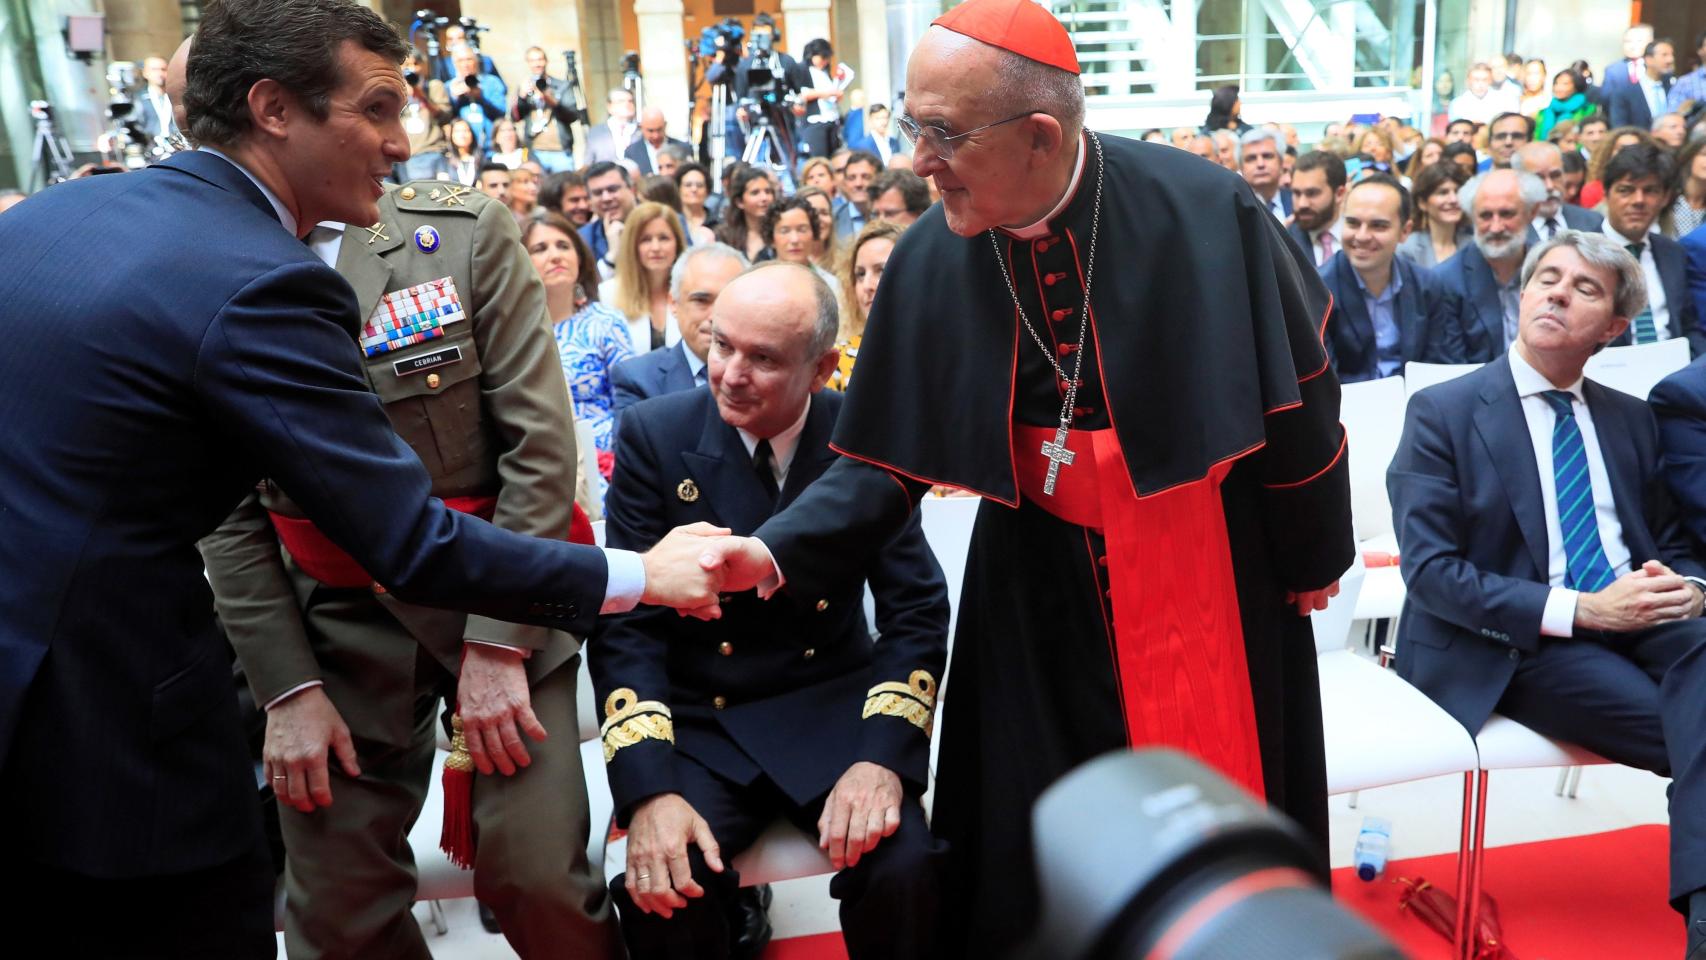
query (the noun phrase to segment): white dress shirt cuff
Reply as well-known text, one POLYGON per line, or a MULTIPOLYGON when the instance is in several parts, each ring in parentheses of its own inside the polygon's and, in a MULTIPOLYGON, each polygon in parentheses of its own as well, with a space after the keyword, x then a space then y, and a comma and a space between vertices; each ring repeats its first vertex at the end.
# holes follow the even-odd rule
POLYGON ((522 659, 528 659, 531 655, 532 651, 526 648, 490 641, 466 639, 465 644, 481 645, 509 651, 519 654, 522 659))
POLYGON ((274 707, 297 694, 310 688, 322 686, 323 682, 317 679, 302 683, 280 694, 269 701, 263 707, 263 711, 269 711, 274 707))
POLYGON ((1580 592, 1571 589, 1556 587, 1551 589, 1543 611, 1540 634, 1544 636, 1568 638, 1573 636, 1574 617, 1580 592))
POLYGON ((763 548, 770 560, 773 571, 771 575, 757 585, 756 590, 760 599, 767 600, 777 592, 786 582, 777 562, 767 546, 755 538, 754 540, 763 548))
POLYGON ((639 554, 632 551, 617 549, 604 549, 608 566, 606 595, 600 611, 601 615, 628 612, 638 605, 645 592, 646 584, 645 568, 639 554))

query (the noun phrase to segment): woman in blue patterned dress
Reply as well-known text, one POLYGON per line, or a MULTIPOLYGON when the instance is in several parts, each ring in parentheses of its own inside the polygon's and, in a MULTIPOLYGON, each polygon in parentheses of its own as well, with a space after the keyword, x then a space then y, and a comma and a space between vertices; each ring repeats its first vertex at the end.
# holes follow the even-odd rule
POLYGON ((560 213, 550 212, 527 224, 521 240, 544 284, 560 359, 569 388, 575 419, 590 428, 598 452, 599 476, 594 499, 602 505, 612 467, 613 429, 613 391, 609 374, 613 366, 634 355, 624 315, 597 301, 598 276, 594 257, 577 230, 560 213))

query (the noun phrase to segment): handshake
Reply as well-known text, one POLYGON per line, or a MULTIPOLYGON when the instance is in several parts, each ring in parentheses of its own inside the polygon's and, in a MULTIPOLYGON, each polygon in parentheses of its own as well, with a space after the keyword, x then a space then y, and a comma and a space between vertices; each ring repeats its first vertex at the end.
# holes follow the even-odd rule
POLYGON ((758 586, 777 573, 768 549, 754 538, 732 536, 730 529, 696 523, 674 529, 642 556, 646 579, 642 603, 672 607, 682 615, 708 620, 721 617, 719 594, 744 591, 758 586))

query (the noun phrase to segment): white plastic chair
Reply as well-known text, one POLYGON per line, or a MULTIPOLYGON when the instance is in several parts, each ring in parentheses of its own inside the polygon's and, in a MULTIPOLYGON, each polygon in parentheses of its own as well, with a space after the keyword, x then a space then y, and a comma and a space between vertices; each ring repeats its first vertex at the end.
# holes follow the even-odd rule
POLYGON ((1479 363, 1467 364, 1440 364, 1416 362, 1407 362, 1405 366, 1404 376, 1407 390, 1407 396, 1413 396, 1422 389, 1451 380, 1475 370, 1484 365, 1479 363))
POLYGON ((1646 400, 1652 389, 1663 378, 1690 364, 1689 341, 1680 337, 1646 344, 1606 348, 1588 360, 1584 371, 1586 377, 1604 385, 1646 400))
MULTIPOLYGON (((1407 399, 1405 380, 1397 376, 1343 385, 1340 418, 1347 435, 1353 520, 1358 551, 1379 551, 1395 554, 1398 549, 1393 531, 1392 510, 1386 487, 1386 472, 1398 447, 1407 399)), ((1364 621, 1394 619, 1401 613, 1405 590, 1397 567, 1385 567, 1368 570, 1357 599, 1354 619, 1364 621)))
MULTIPOLYGON (((1395 673, 1346 647, 1365 576, 1360 557, 1340 579, 1340 593, 1325 610, 1312 615, 1321 693, 1328 792, 1330 796, 1451 774, 1464 776, 1457 885, 1459 893, 1469 888, 1472 862, 1471 815, 1477 758, 1474 744, 1464 727, 1395 673)), ((1470 929, 1466 901, 1460 900, 1454 943, 1460 956, 1464 948, 1463 931, 1470 929)))

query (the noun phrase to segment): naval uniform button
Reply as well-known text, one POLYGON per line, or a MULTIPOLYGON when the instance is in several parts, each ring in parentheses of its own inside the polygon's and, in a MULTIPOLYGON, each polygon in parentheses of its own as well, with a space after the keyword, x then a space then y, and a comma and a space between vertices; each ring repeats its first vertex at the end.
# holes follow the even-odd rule
POLYGON ((816 611, 821 612, 826 611, 829 605, 827 599, 820 599, 816 604, 816 611))
POLYGON ((440 386, 441 380, 440 375, 436 373, 429 373, 426 379, 426 384, 429 389, 436 389, 440 386))
POLYGON ((807 648, 803 653, 803 659, 810 660, 815 656, 815 648, 807 648))
POLYGON ((1514 661, 1518 660, 1520 656, 1520 652, 1514 649, 1509 652, 1509 658, 1514 661))
POLYGON ((730 656, 734 651, 732 643, 725 641, 720 644, 718 648, 719 653, 724 656, 730 656))
POLYGON ((712 702, 715 709, 722 710, 727 706, 727 698, 721 695, 718 695, 714 697, 712 702))
POLYGON ((401 199, 407 201, 415 199, 416 193, 415 189, 412 187, 405 187, 400 191, 399 195, 401 199))

